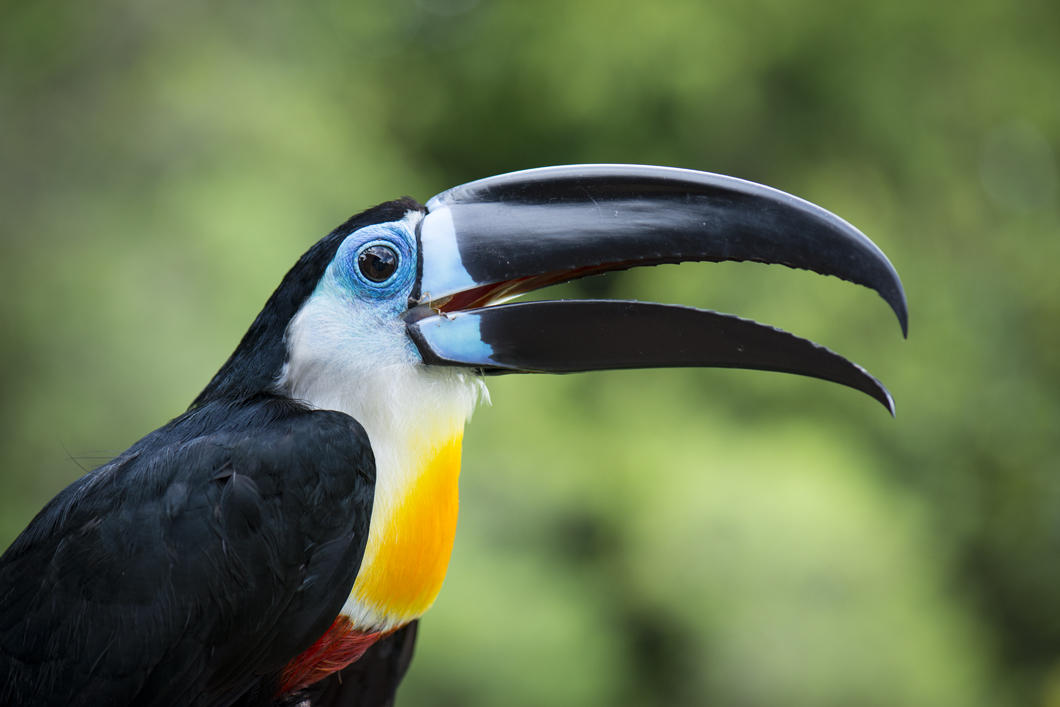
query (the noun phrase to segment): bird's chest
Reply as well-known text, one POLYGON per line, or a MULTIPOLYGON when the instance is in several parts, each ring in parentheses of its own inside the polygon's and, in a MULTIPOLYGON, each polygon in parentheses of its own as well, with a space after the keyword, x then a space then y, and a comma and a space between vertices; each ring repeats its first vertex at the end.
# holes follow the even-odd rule
POLYGON ((363 630, 391 630, 421 616, 433 603, 443 583, 452 550, 458 514, 458 479, 460 467, 462 435, 456 433, 425 443, 406 446, 413 451, 409 455, 393 451, 377 454, 377 484, 368 540, 362 562, 354 586, 342 612, 356 628, 363 630))

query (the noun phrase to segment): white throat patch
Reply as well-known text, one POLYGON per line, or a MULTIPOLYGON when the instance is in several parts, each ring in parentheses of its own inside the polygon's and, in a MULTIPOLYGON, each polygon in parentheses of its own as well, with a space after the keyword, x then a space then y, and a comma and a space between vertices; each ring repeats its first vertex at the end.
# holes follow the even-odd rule
MULTIPOLYGON (((384 527, 423 469, 422 453, 433 445, 459 438, 478 401, 489 397, 482 379, 464 368, 424 366, 406 331, 402 320, 374 302, 365 302, 351 297, 339 287, 329 269, 317 289, 291 321, 286 334, 288 360, 276 385, 278 391, 315 409, 337 410, 350 415, 364 427, 371 443, 376 463, 376 489, 369 537, 384 527)), ((388 630, 410 619, 406 616, 395 616, 383 606, 360 603, 351 596, 343 610, 358 628, 388 630)), ((372 558, 367 550, 362 571, 372 558)))

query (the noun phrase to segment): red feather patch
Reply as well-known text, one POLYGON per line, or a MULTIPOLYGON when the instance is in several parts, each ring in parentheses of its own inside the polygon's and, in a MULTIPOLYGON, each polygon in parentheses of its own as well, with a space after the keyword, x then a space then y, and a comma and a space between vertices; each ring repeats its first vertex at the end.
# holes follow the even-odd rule
POLYGON ((390 632, 364 633, 353 628, 348 617, 340 615, 329 628, 312 646, 289 663, 281 676, 279 695, 283 695, 305 688, 335 672, 343 669, 360 658, 370 646, 390 632))

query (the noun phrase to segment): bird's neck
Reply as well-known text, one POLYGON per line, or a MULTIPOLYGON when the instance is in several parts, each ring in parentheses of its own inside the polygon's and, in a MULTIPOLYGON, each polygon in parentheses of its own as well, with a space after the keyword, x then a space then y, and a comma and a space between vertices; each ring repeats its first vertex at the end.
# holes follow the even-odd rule
POLYGON ((421 616, 438 596, 447 569, 456 528, 461 447, 464 426, 485 390, 480 378, 463 370, 423 366, 418 360, 403 360, 399 354, 391 358, 389 365, 364 365, 347 353, 332 349, 332 341, 298 340, 303 329, 297 316, 289 330, 289 359, 279 386, 283 393, 314 408, 337 410, 353 416, 365 429, 372 446, 376 469, 376 487, 367 545, 352 592, 342 611, 354 628, 367 631, 388 631, 421 616))
POLYGON ((343 609, 354 625, 384 631, 402 625, 422 615, 432 605, 440 590, 447 570, 455 535, 458 511, 458 480, 460 468, 462 433, 453 429, 449 434, 413 442, 409 447, 411 454, 400 453, 380 460, 375 498, 367 546, 353 589, 343 609))

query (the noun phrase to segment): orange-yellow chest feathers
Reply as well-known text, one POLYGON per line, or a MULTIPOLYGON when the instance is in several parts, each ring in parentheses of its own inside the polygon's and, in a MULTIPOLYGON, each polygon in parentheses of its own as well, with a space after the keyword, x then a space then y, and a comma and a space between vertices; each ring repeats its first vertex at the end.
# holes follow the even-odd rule
POLYGON ((462 371, 420 366, 391 366, 363 379, 356 393, 336 402, 362 424, 371 443, 376 473, 374 500, 366 547, 353 588, 341 611, 358 631, 389 631, 419 617, 433 604, 442 586, 452 550, 458 516, 458 484, 464 426, 477 402, 486 394, 480 378, 462 371))
POLYGON ((378 484, 368 540, 361 567, 343 613, 350 615, 354 623, 385 629, 406 623, 420 616, 432 605, 440 590, 447 570, 454 540, 458 513, 458 480, 460 468, 462 433, 422 444, 413 454, 412 464, 416 466, 401 485, 378 484))
POLYGON ((286 336, 288 360, 275 386, 278 391, 313 408, 343 411, 362 425, 369 439, 375 464, 374 501, 365 552, 353 588, 341 611, 353 630, 368 633, 389 631, 422 615, 438 595, 449 561, 456 527, 461 446, 464 427, 478 401, 487 395, 481 378, 466 369, 424 365, 408 334, 401 312, 407 300, 402 298, 397 310, 355 297, 335 278, 326 277, 288 325, 286 336))

